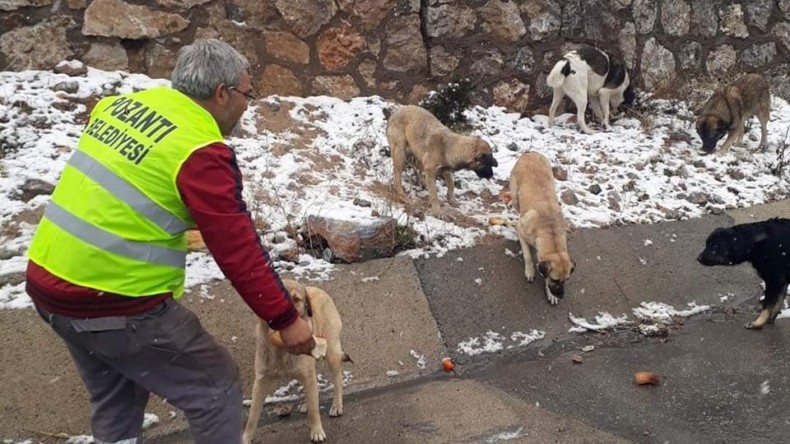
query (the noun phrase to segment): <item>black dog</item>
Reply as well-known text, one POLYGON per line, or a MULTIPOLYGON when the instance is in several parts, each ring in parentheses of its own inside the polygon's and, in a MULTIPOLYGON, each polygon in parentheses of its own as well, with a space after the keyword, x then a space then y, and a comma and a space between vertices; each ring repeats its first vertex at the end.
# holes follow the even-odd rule
POLYGON ((790 219, 774 218, 766 221, 736 225, 729 228, 717 228, 707 238, 705 248, 696 260, 704 266, 727 265, 736 265, 748 261, 765 283, 765 293, 762 302, 762 311, 756 320, 745 325, 749 329, 760 329, 767 323, 773 323, 782 309, 790 277, 790 219))

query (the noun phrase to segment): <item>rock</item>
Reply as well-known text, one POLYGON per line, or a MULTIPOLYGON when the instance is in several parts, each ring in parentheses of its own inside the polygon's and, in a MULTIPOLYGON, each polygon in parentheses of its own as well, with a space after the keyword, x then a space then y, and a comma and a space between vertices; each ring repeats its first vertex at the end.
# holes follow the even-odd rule
POLYGON ((481 53, 475 54, 474 53, 472 58, 474 61, 469 68, 469 76, 473 82, 478 81, 478 82, 498 77, 504 65, 504 60, 502 54, 494 49, 492 49, 481 53))
POLYGON ((790 100, 790 64, 782 64, 772 68, 765 73, 770 85, 771 94, 782 98, 787 101, 790 100))
POLYGON ((717 14, 715 9, 713 0, 692 0, 691 25, 691 30, 697 35, 706 38, 716 37, 718 29, 718 23, 717 14))
POLYGON ((288 28, 300 37, 305 38, 313 35, 318 32, 322 25, 328 23, 337 12, 337 7, 334 0, 273 0, 274 5, 288 25, 288 28))
POLYGON ((632 13, 637 32, 641 34, 648 34, 653 30, 657 16, 657 9, 656 0, 633 0, 632 13))
POLYGON ((731 4, 719 13, 721 20, 721 29, 724 34, 731 37, 746 38, 750 35, 744 22, 744 14, 740 4, 736 3, 737 4, 731 4))
POLYGON ((736 56, 737 56, 735 49, 730 45, 722 45, 709 53, 706 63, 706 68, 709 74, 714 77, 719 78, 727 75, 731 69, 734 67, 737 60, 736 56))
POLYGON ((612 210, 616 212, 622 212, 622 203, 623 199, 616 191, 612 190, 607 195, 608 207, 612 210))
POLYGON ((270 31, 272 32, 264 32, 264 46, 266 53, 282 60, 302 65, 307 65, 310 60, 310 47, 303 41, 293 34, 286 32, 270 31))
POLYGON ((572 362, 575 364, 580 364, 584 361, 583 360, 582 356, 576 354, 572 356, 572 362))
POLYGON ((361 61, 358 67, 358 71, 363 80, 368 88, 373 88, 375 85, 375 73, 377 65, 375 61, 368 59, 361 61))
POLYGON ((677 54, 678 61, 681 68, 687 71, 693 71, 699 69, 700 63, 701 43, 694 41, 688 41, 681 44, 680 50, 677 54))
POLYGON ((411 90, 408 94, 406 99, 406 103, 409 104, 419 105, 421 101, 425 99, 429 95, 430 91, 428 88, 423 85, 418 84, 413 86, 411 90))
POLYGON ((559 181, 567 181, 568 177, 568 170, 560 166, 553 166, 552 168, 552 172, 555 179, 559 181))
POLYGON ((666 34, 674 36, 682 36, 689 32, 690 7, 685 0, 665 0, 661 7, 661 22, 666 34))
POLYGON ((20 199, 25 202, 27 202, 40 195, 51 195, 54 191, 54 185, 40 179, 27 179, 21 187, 20 199))
POLYGON ((336 97, 346 101, 359 95, 360 91, 351 75, 343 75, 341 76, 319 76, 315 77, 311 84, 311 91, 313 95, 326 95, 336 97))
POLYGON ((778 0, 777 3, 779 9, 784 15, 785 19, 790 19, 790 0, 778 0))
POLYGON ((259 48, 261 45, 261 34, 252 28, 245 26, 239 26, 226 18, 226 10, 219 4, 213 4, 215 5, 206 7, 209 13, 208 23, 204 26, 198 28, 195 32, 194 39, 209 38, 215 38, 224 41, 233 47, 248 59, 253 65, 258 59, 259 48))
POLYGON ((419 16, 413 15, 397 17, 387 23, 386 30, 387 53, 382 63, 386 69, 397 72, 420 71, 427 68, 427 52, 422 37, 419 16))
POLYGON ((613 41, 621 27, 618 19, 610 10, 605 0, 585 0, 583 4, 585 17, 583 21, 585 38, 595 41, 613 41))
POLYGON ((329 71, 342 71, 354 57, 366 47, 365 39, 348 25, 342 23, 342 25, 328 29, 319 36, 317 43, 317 51, 319 61, 324 68, 329 71))
POLYGON ((645 44, 642 55, 641 67, 643 83, 646 89, 651 90, 655 88, 664 82, 672 81, 676 76, 676 68, 673 53, 659 44, 655 38, 650 38, 645 44))
POLYGON ((460 58, 453 55, 448 52, 441 46, 437 46, 430 49, 431 75, 438 77, 444 77, 453 73, 460 63, 460 58))
POLYGON ((616 10, 618 10, 623 9, 628 7, 632 4, 631 0, 610 0, 610 6, 616 10))
POLYGON ((53 72, 57 74, 65 74, 72 77, 79 76, 85 76, 88 71, 87 67, 81 62, 78 60, 72 60, 70 61, 61 61, 53 68, 53 72))
POLYGON ((746 10, 746 20, 748 24, 756 27, 762 31, 766 31, 771 14, 773 11, 774 0, 750 0, 744 3, 746 10))
POLYGON ((582 347, 582 351, 586 353, 593 351, 595 348, 595 346, 593 345, 589 345, 582 347))
POLYGON ((572 205, 574 206, 578 204, 579 200, 575 193, 571 189, 566 189, 561 192, 560 197, 561 201, 566 205, 572 205))
POLYGON ((13 11, 21 8, 32 7, 38 7, 50 5, 53 3, 53 0, 2 0, 0 3, 0 11, 13 11))
POLYGON ((507 63, 508 67, 516 71, 529 75, 533 73, 535 62, 534 54, 528 47, 521 47, 512 52, 513 56, 507 63))
POLYGON ((68 81, 59 82, 52 86, 52 91, 61 91, 65 92, 69 94, 75 94, 79 91, 79 87, 80 87, 78 82, 73 80, 68 81))
POLYGON ((637 45, 635 25, 631 22, 627 22, 622 28, 619 33, 619 44, 623 60, 626 66, 629 70, 633 69, 635 65, 637 45))
POLYGON ((126 39, 148 39, 179 32, 187 28, 190 22, 179 15, 158 11, 142 6, 127 3, 121 0, 93 0, 85 11, 82 31, 83 35, 90 36, 115 37, 126 39), (129 20, 131 16, 135 20, 129 20))
MULTIPOLYGON (((531 40, 536 41, 542 41, 556 37, 558 34, 562 25, 562 10, 558 4, 551 0, 540 0, 531 2, 524 2, 524 11, 529 18, 529 29, 531 40)), ((510 3, 515 7, 515 2, 510 3)))
POLYGON ((271 95, 294 96, 302 96, 304 93, 303 85, 296 75, 288 69, 280 65, 272 64, 266 66, 261 75, 256 83, 255 90, 263 97, 271 95))
POLYGON ((360 198, 356 198, 353 200, 353 204, 360 207, 371 207, 371 202, 360 198))
POLYGON ((596 195, 601 193, 602 191, 602 189, 600 185, 596 183, 596 184, 591 185, 588 189, 589 192, 596 195))
POLYGON ((561 3, 562 6, 560 35, 564 38, 569 39, 575 39, 581 37, 584 32, 584 26, 583 22, 584 16, 584 11, 582 5, 581 0, 568 0, 561 3))
POLYGON ((144 62, 148 76, 155 78, 162 78, 169 79, 173 70, 177 56, 176 52, 172 51, 165 46, 159 43, 154 42, 146 46, 144 57, 144 62))
MULTIPOLYGON (((476 14, 472 9, 452 4, 429 5, 425 15, 425 29, 428 37, 434 37, 457 38, 464 37, 474 29, 476 21, 476 14)), ((417 36, 422 41, 421 34, 418 30, 417 36)))
POLYGON ((82 56, 82 60, 90 66, 95 68, 110 71, 121 70, 125 71, 129 69, 129 60, 125 49, 118 44, 108 44, 96 42, 91 44, 89 50, 82 56))
POLYGON ((298 263, 299 261, 301 252, 297 243, 294 239, 286 238, 267 246, 270 253, 272 253, 282 260, 293 263, 298 263))
POLYGON ((748 47, 741 53, 741 61, 747 66, 753 68, 757 68, 765 65, 771 62, 777 54, 776 45, 773 41, 761 44, 755 44, 748 47))
POLYGON ((1 288, 7 285, 18 285, 26 281, 26 272, 8 272, 6 273, 0 274, 0 288, 1 288))
POLYGON ((518 7, 515 2, 504 2, 501 0, 490 0, 477 11, 483 19, 482 29, 496 40, 508 43, 513 43, 517 41, 526 34, 526 28, 523 21, 520 16, 518 7))
POLYGON ((692 203, 699 205, 704 205, 709 201, 709 197, 706 193, 702 192, 695 192, 691 193, 687 198, 687 200, 692 203))
POLYGON ((530 98, 529 90, 530 86, 514 78, 509 81, 501 81, 495 86, 493 91, 494 95, 494 104, 515 112, 525 112, 528 106, 530 98))
POLYGON ((790 23, 782 22, 775 25, 773 29, 773 33, 781 42, 784 46, 786 50, 790 51, 790 23))
POLYGON ((346 221, 316 216, 308 216, 306 223, 308 232, 312 235, 317 235, 324 239, 331 250, 334 257, 345 262, 359 262, 372 259, 391 256, 394 252, 395 246, 396 220, 390 217, 385 217, 355 221, 346 221))
POLYGON ((4 33, 0 37, 0 49, 10 64, 3 69, 23 70, 32 69, 46 70, 52 69, 56 64, 73 56, 67 37, 67 32, 76 26, 76 22, 68 16, 52 16, 32 26, 20 27, 4 33))
MULTIPOLYGON (((364 30, 369 31, 376 28, 395 6, 398 0, 356 0, 340 7, 343 10, 349 12, 359 20, 364 30)), ((419 5, 419 0, 417 4, 419 5)))
POLYGON ((66 4, 69 9, 75 10, 79 10, 87 8, 88 4, 88 0, 66 0, 66 4))

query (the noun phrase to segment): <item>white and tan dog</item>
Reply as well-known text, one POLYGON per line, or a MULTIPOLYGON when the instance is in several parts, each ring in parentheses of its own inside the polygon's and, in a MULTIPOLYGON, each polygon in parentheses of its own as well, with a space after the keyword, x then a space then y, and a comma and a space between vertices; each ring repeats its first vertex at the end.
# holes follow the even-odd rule
POLYGON ((596 116, 602 123, 605 129, 609 129, 610 106, 615 114, 622 103, 631 104, 634 100, 634 93, 627 70, 621 60, 589 45, 583 45, 578 49, 567 53, 555 65, 547 77, 547 83, 554 91, 552 104, 549 110, 549 125, 553 124, 557 109, 566 94, 573 102, 577 109, 577 122, 581 130, 588 134, 592 132, 585 122, 585 113, 589 98, 592 109, 596 116))
POLYGON ((447 186, 447 197, 450 204, 455 205, 453 172, 464 169, 475 171, 479 178, 491 179, 494 174, 493 170, 498 164, 488 143, 479 137, 456 134, 446 127, 432 114, 427 110, 418 106, 410 105, 400 107, 393 111, 385 109, 384 114, 388 121, 386 132, 391 152, 393 164, 392 181, 393 190, 398 198, 404 203, 408 201, 402 185, 402 173, 406 166, 409 154, 415 161, 415 167, 419 169, 424 178, 424 185, 429 194, 429 201, 434 216, 441 216, 435 181, 438 176, 442 176, 447 186))
POLYGON ((557 197, 552 170, 549 160, 539 152, 530 152, 522 155, 513 167, 510 178, 511 203, 519 217, 515 227, 521 246, 525 267, 524 271, 526 279, 531 283, 535 277, 535 266, 530 247, 535 248, 538 263, 537 269, 545 279, 546 297, 552 305, 557 304, 564 295, 564 284, 574 270, 575 264, 568 253, 566 237, 567 227, 557 197))
MULTIPOLYGON (((273 332, 264 321, 259 321, 256 331, 255 378, 252 393, 252 401, 243 437, 243 444, 250 444, 256 431, 266 394, 272 392, 279 377, 296 378, 304 388, 309 429, 311 442, 322 442, 327 438, 321 423, 319 408, 319 393, 316 369, 316 359, 309 355, 295 355, 288 352, 285 348, 274 345, 271 339, 273 332)), ((342 349, 340 339, 342 324, 339 314, 334 303, 328 294, 319 288, 307 286, 290 279, 283 279, 283 283, 301 316, 309 322, 315 336, 326 340, 326 359, 334 388, 334 398, 329 412, 330 418, 343 415, 343 384, 342 361, 348 360, 342 349)))

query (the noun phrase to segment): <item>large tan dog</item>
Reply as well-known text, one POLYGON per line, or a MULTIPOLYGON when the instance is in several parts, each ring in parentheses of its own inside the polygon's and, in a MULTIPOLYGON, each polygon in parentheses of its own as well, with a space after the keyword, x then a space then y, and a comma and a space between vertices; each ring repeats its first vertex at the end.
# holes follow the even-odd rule
POLYGON ((538 262, 537 269, 545 279, 546 297, 552 305, 557 304, 564 295, 564 284, 574 270, 575 263, 568 254, 566 238, 567 227, 558 202, 550 163, 546 157, 536 152, 529 152, 521 156, 513 168, 510 178, 510 187, 513 206, 519 216, 516 229, 521 246, 525 265, 525 277, 531 283, 535 277, 535 266, 530 248, 535 248, 538 262))
POLYGON ((702 149, 705 154, 713 153, 717 143, 723 136, 728 135, 719 152, 726 153, 733 144, 740 145, 744 135, 744 123, 753 116, 757 116, 761 126, 761 133, 760 148, 764 150, 767 146, 767 126, 770 115, 770 96, 769 85, 766 79, 760 74, 746 74, 731 84, 716 91, 703 107, 696 121, 697 132, 703 143, 702 149))
POLYGON ((446 127, 426 109, 416 106, 401 106, 390 114, 386 109, 384 113, 388 120, 386 132, 391 151, 393 166, 392 184, 396 195, 405 204, 408 200, 402 186, 402 174, 407 164, 407 155, 412 155, 415 165, 423 175, 425 186, 429 194, 429 201, 434 216, 441 216, 435 181, 440 174, 443 178, 448 189, 448 203, 455 205, 453 172, 464 169, 472 170, 481 178, 489 179, 493 177, 493 170, 498 164, 488 143, 479 137, 456 134, 446 127))
MULTIPOLYGON (((319 395, 316 368, 316 359, 308 355, 294 355, 272 343, 270 337, 273 332, 263 320, 257 324, 256 334, 255 377, 252 394, 252 401, 243 437, 244 444, 251 443, 260 417, 266 394, 271 392, 279 377, 296 378, 304 388, 311 442, 323 442, 326 438, 321 421, 319 409, 319 395)), ((315 335, 327 341, 326 359, 334 388, 334 396, 329 415, 334 417, 343 415, 343 385, 342 362, 345 356, 340 341, 342 326, 340 317, 334 303, 327 293, 316 287, 305 286, 293 280, 284 279, 283 282, 301 316, 309 322, 315 335)))

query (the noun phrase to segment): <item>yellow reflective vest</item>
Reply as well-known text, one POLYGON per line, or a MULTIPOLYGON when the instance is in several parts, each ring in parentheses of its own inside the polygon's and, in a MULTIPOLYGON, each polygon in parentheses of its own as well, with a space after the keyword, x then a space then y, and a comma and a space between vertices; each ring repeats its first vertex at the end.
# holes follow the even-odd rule
POLYGON ((184 293, 186 242, 185 231, 194 225, 177 188, 176 179, 182 164, 197 149, 223 140, 220 129, 210 113, 181 92, 163 86, 135 93, 106 98, 97 103, 79 141, 78 146, 65 168, 34 236, 28 252, 29 258, 52 274, 77 285, 127 296, 146 296, 171 292, 178 298, 184 293))

